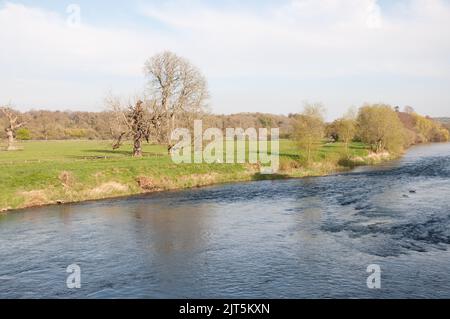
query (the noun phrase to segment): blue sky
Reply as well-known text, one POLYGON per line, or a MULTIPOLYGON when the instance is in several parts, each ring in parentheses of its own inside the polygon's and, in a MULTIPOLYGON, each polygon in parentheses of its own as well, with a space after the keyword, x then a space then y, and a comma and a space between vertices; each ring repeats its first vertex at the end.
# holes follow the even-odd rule
POLYGON ((284 114, 300 111, 304 101, 325 103, 331 120, 353 106, 359 106, 366 102, 382 102, 400 106, 411 105, 419 112, 435 116, 450 115, 450 4, 448 0, 309 0, 193 1, 183 0, 149 1, 94 1, 78 0, 14 1, 0 1, 0 98, 0 104, 11 102, 22 110, 34 108, 86 110, 103 110, 103 98, 109 91, 126 96, 141 92, 146 84, 141 68, 147 58, 163 50, 171 50, 189 59, 202 70, 209 82, 212 111, 218 113, 253 112, 257 111, 284 114), (74 3, 81 8, 81 24, 75 27, 67 23, 67 6, 74 3))

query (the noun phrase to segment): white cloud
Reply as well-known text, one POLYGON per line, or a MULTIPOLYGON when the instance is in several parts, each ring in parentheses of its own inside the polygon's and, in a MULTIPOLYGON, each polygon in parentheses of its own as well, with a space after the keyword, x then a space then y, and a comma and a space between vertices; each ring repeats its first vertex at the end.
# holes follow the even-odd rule
MULTIPOLYGON (((117 88, 117 83, 124 84, 124 79, 135 84, 134 77, 142 77, 142 66, 145 59, 167 45, 166 40, 151 31, 144 34, 131 30, 99 28, 84 24, 78 27, 71 27, 66 12, 57 13, 38 8, 18 4, 6 3, 0 10, 0 67, 1 71, 0 76, 0 103, 11 101, 20 106, 59 108, 82 108, 89 109, 101 107, 103 95, 111 87, 117 88)), ((125 84, 125 89, 138 90, 130 87, 125 84)))
POLYGON ((448 70, 439 66, 448 65, 448 61, 445 57, 450 51, 450 41, 441 41, 450 35, 450 7, 439 0, 410 1, 406 11, 408 17, 398 18, 402 12, 398 12, 396 16, 384 16, 376 0, 296 0, 285 6, 261 13, 216 10, 211 8, 199 7, 190 7, 173 4, 147 7, 145 14, 176 29, 184 35, 184 42, 178 44, 180 49, 202 61, 208 61, 208 68, 216 74, 240 74, 245 75, 264 74, 318 76, 332 76, 388 72, 419 76, 448 76, 448 70))
MULTIPOLYGON (((100 106, 103 94, 108 87, 119 88, 123 91, 137 89, 137 82, 143 85, 142 66, 146 58, 159 51, 169 49, 187 57, 202 69, 210 80, 214 108, 219 111, 239 111, 245 109, 291 113, 301 101, 323 94, 322 101, 334 105, 353 102, 360 103, 360 99, 342 99, 342 95, 355 94, 349 86, 346 92, 337 94, 335 88, 329 86, 319 87, 321 79, 337 78, 364 77, 442 78, 448 81, 450 74, 450 6, 445 0, 404 0, 386 9, 373 0, 294 0, 287 4, 252 8, 222 8, 183 1, 166 2, 142 7, 142 14, 150 20, 167 26, 159 29, 153 25, 137 30, 118 27, 113 29, 84 24, 77 28, 71 28, 66 22, 66 12, 57 13, 38 8, 9 3, 0 8, 0 87, 0 102, 11 99, 19 105, 45 105, 59 107, 84 106, 88 108, 100 106), (309 92, 295 90, 293 82, 309 80, 318 82, 309 92), (272 103, 280 99, 287 105, 284 109, 272 103), (239 81, 250 87, 232 87, 239 81), (235 105, 226 105, 231 99, 235 105), (62 101, 72 102, 61 106, 62 101)), ((369 91, 366 100, 377 100, 379 88, 369 91)), ((404 93, 407 83, 401 83, 398 90, 404 93)))
POLYGON ((64 13, 59 14, 37 8, 33 8, 18 4, 7 3, 0 11, 0 40, 2 44, 2 60, 4 64, 14 63, 14 68, 20 68, 23 63, 30 67, 44 67, 52 69, 60 68, 62 70, 82 72, 103 72, 107 74, 126 75, 135 75, 141 71, 143 58, 150 52, 155 51, 152 42, 158 45, 164 45, 164 41, 155 33, 140 34, 135 32, 119 29, 104 29, 83 24, 76 28, 70 26, 64 13), (150 42, 144 40, 146 35, 153 40, 150 42))

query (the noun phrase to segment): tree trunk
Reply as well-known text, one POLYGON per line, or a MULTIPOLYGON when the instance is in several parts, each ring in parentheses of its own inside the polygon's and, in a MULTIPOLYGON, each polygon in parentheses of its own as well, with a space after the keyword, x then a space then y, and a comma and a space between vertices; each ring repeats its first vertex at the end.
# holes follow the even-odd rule
POLYGON ((171 139, 171 135, 173 130, 174 130, 175 122, 175 115, 176 114, 172 113, 168 122, 168 130, 167 135, 168 141, 168 154, 169 156, 173 147, 171 139))
POLYGON ((133 138, 134 143, 133 146, 133 157, 142 157, 142 152, 141 139, 139 135, 137 133, 133 138))
POLYGON ((12 130, 8 129, 6 131, 8 141, 8 145, 6 150, 8 151, 15 150, 14 141, 14 135, 12 130))
POLYGON ((311 145, 308 145, 307 152, 307 163, 310 164, 311 156, 311 145))
POLYGON ((376 149, 376 153, 380 153, 384 150, 384 146, 382 141, 380 141, 382 140, 378 141, 376 149))

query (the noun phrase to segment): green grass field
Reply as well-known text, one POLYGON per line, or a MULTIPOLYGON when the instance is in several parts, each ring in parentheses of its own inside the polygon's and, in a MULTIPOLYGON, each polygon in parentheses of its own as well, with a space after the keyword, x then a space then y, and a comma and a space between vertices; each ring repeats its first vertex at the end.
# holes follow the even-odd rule
MULTIPOLYGON (((110 141, 33 141, 17 143, 21 150, 7 152, 0 150, 0 209, 14 209, 61 202, 65 203, 158 191, 202 186, 218 183, 275 178, 299 177, 324 175, 334 171, 346 169, 349 164, 342 159, 346 157, 343 145, 339 143, 322 144, 313 161, 310 165, 306 165, 296 142, 285 140, 280 141, 280 172, 276 175, 260 175, 257 166, 246 164, 175 164, 168 155, 165 147, 158 145, 144 145, 144 158, 131 158, 131 145, 124 145, 120 150, 112 151, 110 141)), ((361 144, 355 143, 351 145, 350 156, 364 158, 368 153, 366 147, 361 144)))

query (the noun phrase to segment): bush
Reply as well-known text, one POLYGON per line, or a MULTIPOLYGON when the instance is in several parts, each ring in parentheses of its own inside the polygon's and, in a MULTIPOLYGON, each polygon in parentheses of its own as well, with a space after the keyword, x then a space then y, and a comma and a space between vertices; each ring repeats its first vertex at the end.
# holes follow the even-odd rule
POLYGON ((88 133, 86 129, 76 128, 68 128, 70 129, 66 129, 64 132, 67 137, 72 138, 79 139, 87 137, 88 133))
POLYGON ((405 129, 396 112, 392 108, 391 106, 382 104, 377 104, 375 105, 367 105, 360 108, 357 122, 358 122, 359 131, 358 135, 363 142, 371 146, 372 150, 378 153, 385 151, 393 153, 398 153, 402 151, 406 143, 405 129))
POLYGON ((29 129, 25 128, 21 128, 16 131, 16 139, 21 140, 31 140, 31 133, 29 129))

